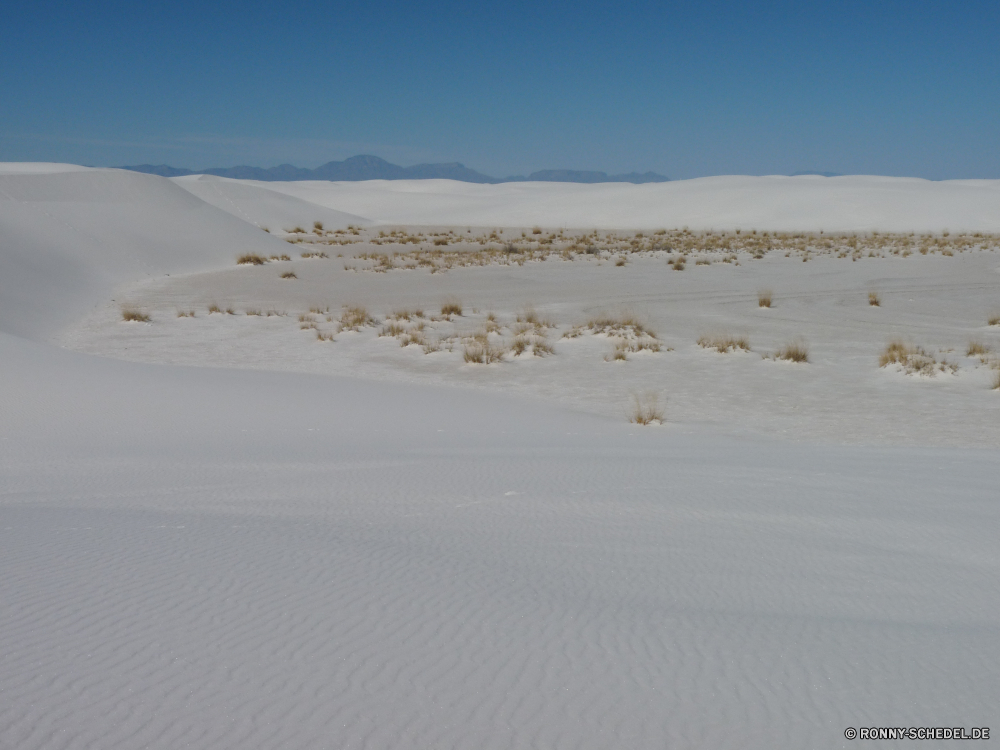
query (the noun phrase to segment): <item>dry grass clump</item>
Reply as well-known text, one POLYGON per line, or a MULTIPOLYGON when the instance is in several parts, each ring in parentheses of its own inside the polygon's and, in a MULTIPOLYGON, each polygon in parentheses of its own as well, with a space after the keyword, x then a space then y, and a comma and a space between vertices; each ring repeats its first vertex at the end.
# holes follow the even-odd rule
POLYGON ((712 336, 702 336, 697 341, 698 345, 704 348, 713 349, 720 353, 734 352, 738 350, 750 351, 750 345, 748 337, 744 336, 722 335, 716 335, 712 336))
POLYGON ((629 422, 640 425, 662 424, 665 418, 665 410, 660 404, 658 395, 655 393, 649 393, 645 394, 633 394, 633 405, 629 417, 629 422))
POLYGON ((869 305, 871 306, 880 307, 880 298, 877 292, 873 291, 869 291, 868 296, 869 305))
POLYGON ((192 318, 196 317, 194 310, 189 310, 185 311, 180 309, 177 313, 177 318, 183 318, 187 317, 192 318))
POLYGON ((335 341, 334 334, 331 332, 322 332, 317 327, 316 332, 316 337, 318 341, 323 342, 331 342, 335 341))
POLYGON ((262 265, 267 263, 268 259, 256 254, 243 254, 237 258, 237 264, 242 265, 262 265))
POLYGON ((472 364, 490 364, 502 361, 504 353, 503 348, 495 346, 480 339, 477 339, 464 345, 463 352, 464 362, 472 364))
POLYGON ((216 304, 213 303, 208 306, 208 313, 211 314, 215 313, 222 314, 223 310, 216 304))
POLYGON ((681 255, 668 264, 676 271, 682 271, 685 269, 686 259, 683 255, 681 255))
POLYGON ((135 308, 129 307, 123 307, 121 310, 122 320, 126 322, 150 322, 151 318, 149 315, 135 308))
POLYGON ((945 361, 939 363, 935 357, 921 347, 909 345, 901 341, 897 340, 889 343, 879 358, 879 366, 884 368, 894 364, 900 366, 906 374, 933 376, 936 371, 957 373, 958 367, 945 361))
POLYGON ((769 290, 763 290, 758 293, 758 306, 764 308, 772 308, 772 292, 769 290))
POLYGON ((302 258, 307 259, 314 258, 321 259, 328 259, 329 255, 325 252, 319 251, 315 251, 313 252, 303 252, 300 254, 302 258))
POLYGON ((289 271, 290 272, 285 272, 281 274, 280 279, 297 279, 297 273, 289 271))
POLYGON ((340 320, 341 330, 358 331, 364 327, 377 325, 378 321, 373 316, 369 315, 365 307, 361 306, 346 306, 343 311, 340 320))
POLYGON ((988 326, 1000 326, 1000 314, 991 316, 987 321, 988 326))
POLYGON ((797 363, 808 363, 808 350, 805 344, 801 342, 795 342, 782 347, 775 355, 775 359, 789 361, 797 363))
POLYGON ((462 316, 463 312, 462 304, 456 300, 451 300, 443 304, 441 308, 441 315, 444 316, 449 317, 453 315, 462 316))
POLYGON ((992 351, 990 347, 978 341, 971 341, 968 345, 966 355, 970 357, 977 356, 984 356, 992 351))
POLYGON ((592 330, 595 334, 618 335, 628 335, 656 337, 656 333, 649 329, 633 314, 626 313, 616 317, 605 315, 589 320, 586 327, 592 330))

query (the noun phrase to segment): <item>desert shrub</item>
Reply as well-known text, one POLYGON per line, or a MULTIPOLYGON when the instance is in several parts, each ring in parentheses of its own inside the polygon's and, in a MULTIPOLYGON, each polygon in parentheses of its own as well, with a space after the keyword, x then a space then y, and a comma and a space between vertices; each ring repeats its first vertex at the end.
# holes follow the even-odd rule
POLYGON ((285 272, 281 274, 280 278, 285 279, 298 279, 297 274, 289 271, 290 272, 285 272))
POLYGON ((722 335, 716 335, 712 336, 702 336, 697 340, 698 345, 704 348, 714 349, 720 353, 726 353, 739 350, 750 351, 750 346, 748 337, 744 336, 722 335))
POLYGON ((373 317, 369 315, 365 307, 361 306, 346 306, 343 311, 340 319, 340 323, 342 330, 358 331, 363 327, 376 325, 378 321, 373 317))
POLYGON ((809 362, 807 346, 801 342, 795 342, 782 347, 775 355, 776 359, 789 361, 799 363, 805 363, 809 362))
POLYGON ((947 371, 956 372, 958 367, 945 361, 938 363, 935 357, 921 347, 909 345, 904 342, 896 340, 889 343, 879 357, 879 367, 886 367, 897 364, 907 375, 920 375, 933 376, 936 371, 947 371))
POLYGON ((240 265, 262 265, 268 262, 268 259, 256 254, 244 254, 238 257, 237 262, 240 265))
POLYGON ((1000 326, 1000 314, 991 316, 987 321, 988 326, 1000 326))
POLYGON ((648 393, 643 395, 633 394, 633 405, 628 419, 632 423, 641 425, 662 424, 665 417, 665 411, 660 404, 658 395, 654 393, 648 393))
POLYGON ((984 356, 990 352, 991 348, 978 341, 971 341, 968 345, 966 355, 970 357, 975 356, 984 356))
POLYGON ((450 316, 454 315, 461 316, 463 313, 463 308, 461 303, 456 300, 452 300, 443 304, 441 308, 441 314, 444 316, 450 316))
POLYGON ((475 364, 489 364, 499 362, 502 360, 504 352, 502 348, 494 346, 487 342, 477 340, 465 345, 463 351, 464 362, 475 364))
POLYGON ((149 315, 135 308, 129 307, 123 307, 121 311, 122 320, 126 322, 150 322, 151 318, 149 315))
POLYGON ((877 292, 873 291, 868 292, 868 297, 869 305, 871 306, 880 307, 880 298, 877 292))
POLYGON ((769 290, 765 290, 758 293, 758 306, 764 308, 771 308, 772 304, 772 292, 769 290))

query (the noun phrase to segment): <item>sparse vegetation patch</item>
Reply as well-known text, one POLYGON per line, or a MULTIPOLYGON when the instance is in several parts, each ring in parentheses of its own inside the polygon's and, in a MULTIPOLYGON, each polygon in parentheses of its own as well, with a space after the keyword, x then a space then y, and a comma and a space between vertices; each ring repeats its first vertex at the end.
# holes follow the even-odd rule
POLYGON ((240 265, 262 265, 267 263, 268 259, 256 254, 245 254, 238 257, 237 262, 240 265))
POLYGON ((126 322, 145 322, 147 323, 151 321, 151 317, 147 314, 133 307, 123 307, 121 311, 122 320, 126 322))
POLYGON ((734 352, 739 350, 750 351, 750 345, 748 337, 744 336, 724 335, 714 335, 712 336, 702 336, 697 340, 698 345, 704 348, 713 349, 720 353, 725 353, 734 352))

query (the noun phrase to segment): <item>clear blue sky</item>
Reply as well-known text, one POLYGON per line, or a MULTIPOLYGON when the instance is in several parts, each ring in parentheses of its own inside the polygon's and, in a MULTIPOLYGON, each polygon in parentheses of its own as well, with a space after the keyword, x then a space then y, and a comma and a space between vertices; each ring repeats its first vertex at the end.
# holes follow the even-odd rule
POLYGON ((10 0, 0 4, 0 161, 41 160, 110 165, 150 162, 189 167, 292 164, 309 167, 364 152, 404 164, 450 160, 498 176, 550 168, 657 171, 676 179, 719 174, 779 174, 804 170, 917 176, 935 179, 1000 176, 1000 1, 900 2, 470 2, 232 2, 61 2, 10 0))

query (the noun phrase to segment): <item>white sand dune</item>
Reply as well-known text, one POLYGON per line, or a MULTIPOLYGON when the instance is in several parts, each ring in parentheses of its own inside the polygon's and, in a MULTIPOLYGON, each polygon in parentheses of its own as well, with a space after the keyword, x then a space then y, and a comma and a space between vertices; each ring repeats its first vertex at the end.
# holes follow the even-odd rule
MULTIPOLYGON (((273 371, 215 368, 225 348, 254 350, 260 339, 235 331, 191 367, 93 356, 44 344, 125 295, 152 302, 183 273, 182 287, 256 293, 274 282, 275 267, 232 269, 237 251, 279 252, 290 247, 160 178, 110 171, 5 167, 0 178, 0 438, 0 746, 22 748, 737 748, 853 747, 843 736, 845 726, 990 726, 1000 697, 999 457, 994 449, 842 445, 818 439, 785 440, 680 421, 652 429, 556 406, 556 399, 401 382, 390 363, 347 376, 273 371)), ((941 336, 964 329, 970 268, 990 255, 926 259, 898 289, 927 288, 913 312, 886 304, 898 327, 930 331, 942 314, 941 336)), ((772 311, 809 324, 817 341, 844 299, 835 295, 808 309, 822 279, 852 273, 818 261, 782 277, 801 302, 772 311)), ((531 293, 532 278, 476 271, 434 275, 435 294, 464 289, 514 307, 531 293)), ((413 275, 308 274, 331 261, 297 261, 303 285, 366 294, 404 295, 413 275)), ((376 213, 375 186, 359 184, 356 203, 333 208, 392 222, 412 210, 404 198, 376 213)), ((953 395, 918 403, 934 419, 964 419, 973 402, 953 395)), ((173 337, 155 316, 153 325, 121 329, 162 338, 169 363, 173 337)), ((596 266, 564 295, 602 294, 596 266)), ((892 261, 871 261, 885 285, 900 277, 892 261)), ((514 201, 492 210, 530 224, 514 201)), ((745 303, 735 281, 726 307, 745 303)), ((459 204, 452 210, 472 223, 473 211, 459 204)), ((987 268, 976 283, 997 283, 987 268)), ((708 295, 692 281, 692 299, 708 295)))
POLYGON ((725 176, 638 185, 627 184, 513 183, 477 185, 445 180, 342 182, 256 182, 257 186, 388 224, 499 226, 634 229, 681 228, 726 230, 827 231, 974 231, 1000 232, 1000 180, 973 180, 933 182, 920 179, 865 176, 826 177, 761 177, 725 176))
POLYGON ((368 219, 326 207, 262 187, 264 183, 254 184, 247 181, 227 179, 208 175, 194 175, 175 179, 176 183, 206 202, 255 225, 277 232, 286 232, 299 226, 311 232, 314 222, 321 221, 326 229, 344 228, 350 225, 364 226, 371 223, 368 219))
POLYGON ((107 300, 119 284, 167 274, 206 270, 231 264, 240 252, 268 254, 287 252, 288 245, 205 203, 166 179, 120 170, 65 168, 60 165, 0 165, 0 237, 3 268, 0 278, 0 330, 27 336, 48 336, 74 320, 94 303, 107 300))

